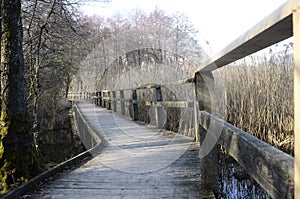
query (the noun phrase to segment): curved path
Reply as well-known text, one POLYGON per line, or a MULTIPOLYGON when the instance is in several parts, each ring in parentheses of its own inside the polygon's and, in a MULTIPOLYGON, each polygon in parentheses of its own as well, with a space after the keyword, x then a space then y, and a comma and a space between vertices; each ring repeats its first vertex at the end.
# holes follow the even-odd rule
POLYGON ((108 110, 97 107, 91 104, 81 103, 79 107, 86 120, 104 141, 105 145, 98 153, 92 154, 96 156, 78 168, 69 173, 63 174, 52 182, 41 187, 38 192, 33 194, 31 198, 51 198, 60 199, 70 198, 74 199, 79 198, 97 199, 114 198, 201 198, 200 191, 200 183, 199 146, 193 143, 191 138, 153 128, 153 127, 136 123, 126 117, 115 114, 108 110))

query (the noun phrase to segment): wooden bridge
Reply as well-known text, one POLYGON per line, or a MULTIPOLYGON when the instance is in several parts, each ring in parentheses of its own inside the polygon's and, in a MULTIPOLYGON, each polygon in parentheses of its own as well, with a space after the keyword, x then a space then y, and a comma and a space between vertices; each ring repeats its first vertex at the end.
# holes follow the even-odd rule
MULTIPOLYGON (((232 43, 222 51, 202 65, 200 70, 192 78, 172 83, 172 85, 191 84, 194 88, 189 92, 194 93, 195 100, 191 101, 164 101, 162 89, 165 85, 148 85, 120 90, 105 90, 93 92, 72 92, 69 96, 72 101, 82 101, 74 106, 80 136, 89 152, 95 157, 78 168, 49 184, 45 185, 40 193, 32 194, 37 198, 201 198, 211 195, 210 191, 216 191, 216 184, 219 173, 215 163, 218 159, 216 145, 209 146, 206 154, 201 154, 201 149, 207 140, 222 145, 226 150, 257 182, 272 198, 300 198, 300 63, 300 0, 290 0, 232 43), (294 59, 295 63, 294 76, 294 108, 295 159, 288 155, 224 121, 212 115, 209 87, 214 85, 212 71, 294 35, 294 59), (163 115, 162 110, 167 107, 188 107, 193 109, 194 115, 191 119, 194 124, 196 133, 195 139, 162 130, 163 115), (152 107, 153 117, 149 125, 138 123, 140 100, 137 94, 140 90, 151 90, 154 100, 143 101, 145 106, 152 107), (126 98, 126 93, 130 93, 131 98, 126 98), (214 130, 221 131, 217 135, 214 130), (82 102, 83 99, 92 103, 82 102)), ((7 199, 13 195, 6 195, 7 199)))

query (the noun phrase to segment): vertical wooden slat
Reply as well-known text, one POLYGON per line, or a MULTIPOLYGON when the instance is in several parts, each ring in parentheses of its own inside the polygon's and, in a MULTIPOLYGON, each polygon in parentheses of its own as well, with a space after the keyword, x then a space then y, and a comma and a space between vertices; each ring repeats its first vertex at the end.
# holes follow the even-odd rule
POLYGON ((294 149, 295 159, 295 163, 294 167, 295 169, 294 174, 295 172, 294 183, 294 194, 295 198, 300 198, 300 5, 299 1, 295 1, 296 3, 295 8, 293 11, 293 33, 295 41, 294 44, 294 63, 295 61, 294 70, 294 128, 295 144, 294 149))

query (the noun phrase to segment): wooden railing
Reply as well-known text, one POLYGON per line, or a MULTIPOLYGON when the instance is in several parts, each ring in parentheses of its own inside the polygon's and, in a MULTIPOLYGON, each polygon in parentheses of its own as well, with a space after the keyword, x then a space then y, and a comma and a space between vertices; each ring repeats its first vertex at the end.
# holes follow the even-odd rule
MULTIPOLYGON (((139 120, 137 90, 142 89, 155 89, 155 101, 146 101, 146 105, 155 107, 156 113, 156 124, 160 129, 160 107, 194 107, 195 113, 196 138, 201 144, 206 136, 212 136, 212 139, 216 139, 236 161, 240 163, 257 182, 274 198, 300 198, 300 0, 290 0, 232 43, 217 55, 213 57, 201 66, 200 70, 196 73, 194 78, 173 83, 173 85, 179 84, 193 83, 195 88, 194 90, 196 99, 194 102, 182 101, 164 101, 161 92, 162 85, 146 85, 141 87, 122 90, 106 91, 99 91, 87 94, 90 96, 83 98, 93 99, 97 105, 107 108, 124 115, 126 111, 125 103, 131 103, 131 107, 133 114, 132 119, 139 120), (294 46, 295 67, 294 72, 294 101, 295 109, 294 113, 295 159, 290 156, 220 119, 211 114, 210 92, 207 83, 214 84, 212 72, 217 69, 237 60, 285 39, 294 36, 295 41, 294 46), (213 137, 208 130, 211 127, 221 129, 222 131, 219 137, 213 137), (129 100, 124 97, 124 91, 129 91, 133 94, 129 100)), ((218 169, 214 166, 213 161, 216 157, 217 149, 215 146, 209 154, 201 158, 203 172, 209 171, 205 177, 208 183, 204 185, 206 189, 215 189, 213 182, 218 176, 218 169)))
POLYGON ((75 103, 73 107, 74 112, 74 116, 75 122, 77 126, 78 134, 80 138, 81 141, 85 147, 87 151, 88 151, 91 153, 97 153, 98 148, 102 142, 102 141, 98 134, 91 128, 89 124, 87 124, 85 119, 79 109, 75 103))
MULTIPOLYGON (((197 91, 195 96, 196 100, 192 101, 163 101, 164 97, 161 90, 168 85, 156 85, 151 84, 129 89, 108 91, 110 90, 106 90, 94 92, 90 92, 88 99, 90 99, 98 106, 111 110, 120 114, 129 116, 128 112, 131 111, 131 116, 133 120, 139 120, 139 102, 143 102, 146 106, 155 108, 155 120, 150 123, 158 128, 164 128, 164 123, 161 118, 163 114, 163 108, 171 107, 176 108, 193 108, 195 114, 193 118, 196 129, 195 137, 202 145, 205 137, 210 136, 217 142, 223 146, 226 150, 239 164, 243 166, 254 179, 274 198, 293 198, 294 159, 290 156, 253 136, 210 114, 209 90, 206 85, 212 76, 206 74, 206 76, 203 75, 188 79, 168 84, 169 85, 176 85, 191 84, 196 85, 196 89, 191 90, 191 92, 197 91), (154 100, 139 99, 137 92, 140 90, 152 90, 154 100), (207 134, 208 128, 217 129, 221 129, 221 133, 219 137, 213 134, 207 134), (130 92, 129 98, 126 98, 125 92, 130 92)), ((200 159, 202 172, 206 174, 203 179, 202 189, 217 192, 217 185, 219 173, 219 169, 217 164, 218 160, 217 154, 219 149, 215 145, 208 155, 200 159)))
POLYGON ((202 65, 200 71, 195 74, 196 84, 197 101, 203 101, 203 106, 200 106, 201 116, 201 125, 204 126, 203 132, 207 129, 204 121, 210 121, 210 125, 223 125, 224 127, 221 136, 219 140, 229 153, 232 156, 242 165, 246 168, 251 175, 273 198, 300 198, 300 110, 300 0, 290 0, 272 13, 251 29, 234 41, 222 51, 202 65), (294 58, 295 63, 294 70, 294 119, 295 159, 269 146, 250 137, 241 130, 230 125, 209 114, 209 105, 205 100, 209 94, 205 89, 205 81, 209 81, 213 82, 211 72, 232 62, 258 51, 292 36, 294 36, 294 58))

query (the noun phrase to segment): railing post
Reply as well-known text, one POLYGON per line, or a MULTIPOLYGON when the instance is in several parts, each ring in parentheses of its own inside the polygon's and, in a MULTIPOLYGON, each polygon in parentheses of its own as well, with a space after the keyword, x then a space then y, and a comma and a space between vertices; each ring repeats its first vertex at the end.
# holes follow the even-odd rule
POLYGON ((198 143, 200 142, 199 130, 198 125, 199 127, 198 121, 199 109, 198 102, 196 96, 196 86, 194 82, 193 86, 194 90, 194 108, 193 106, 194 110, 194 127, 195 131, 194 129, 195 137, 195 142, 198 143))
POLYGON ((96 106, 99 106, 99 103, 98 105, 99 101, 99 97, 98 99, 99 95, 99 92, 97 90, 95 94, 96 104, 95 102, 96 106))
POLYGON ((297 3, 296 7, 293 12, 293 24, 294 46, 294 138, 295 142, 294 149, 295 160, 294 167, 295 168, 294 173, 294 198, 300 198, 300 5, 299 1, 294 1, 297 3))
POLYGON ((99 91, 98 95, 99 93, 99 106, 102 107, 103 105, 103 100, 102 95, 103 97, 102 92, 103 91, 99 91))
POLYGON ((111 102, 112 100, 112 105, 113 109, 112 107, 113 112, 117 112, 116 98, 116 91, 112 91, 112 97, 111 102))
MULTIPOLYGON (((216 144, 215 146, 211 146, 213 150, 207 151, 207 155, 200 154, 200 165, 202 181, 201 188, 203 196, 211 193, 218 194, 218 179, 219 175, 218 160, 218 149, 216 144)), ((214 79, 211 72, 207 72, 203 73, 197 72, 195 75, 195 86, 196 98, 198 102, 200 111, 204 111, 211 112, 212 109, 211 104, 211 99, 210 95, 209 86, 214 86, 214 79)), ((204 139, 206 136, 210 136, 203 127, 199 125, 200 153, 204 143, 204 139)))
POLYGON ((105 89, 103 92, 102 90, 102 107, 105 108, 106 108, 107 101, 106 97, 107 93, 105 89))
POLYGON ((163 107, 158 106, 157 103, 158 102, 164 101, 163 100, 161 89, 161 87, 157 87, 155 91, 155 101, 156 99, 155 114, 156 124, 159 129, 163 128, 164 126, 165 120, 165 116, 164 112, 163 107))
POLYGON ((125 107, 124 94, 124 90, 120 90, 120 101, 121 115, 125 115, 125 107))
POLYGON ((111 110, 111 92, 109 91, 107 91, 107 109, 110 110, 111 110))
POLYGON ((139 119, 138 116, 138 109, 137 94, 137 90, 135 89, 136 90, 132 90, 132 104, 133 116, 133 120, 136 121, 139 119))

